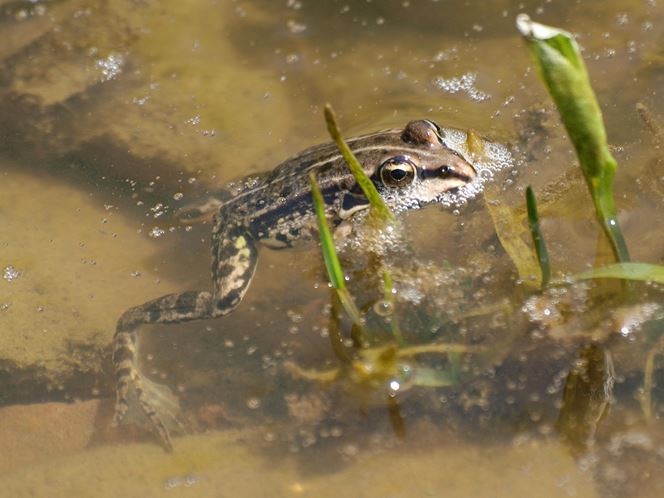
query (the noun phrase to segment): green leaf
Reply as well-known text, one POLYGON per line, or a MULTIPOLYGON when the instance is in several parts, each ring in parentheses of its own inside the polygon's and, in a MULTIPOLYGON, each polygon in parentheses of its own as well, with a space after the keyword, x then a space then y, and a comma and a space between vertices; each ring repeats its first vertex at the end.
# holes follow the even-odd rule
POLYGON ((340 301, 347 313, 356 324, 361 324, 361 316, 346 287, 344 273, 338 258, 331 233, 326 219, 325 204, 313 172, 310 172, 309 176, 312 189, 312 193, 313 201, 316 213, 322 251, 327 272, 330 282, 336 290, 340 301))
POLYGON ((370 213, 373 218, 381 221, 386 222, 394 219, 394 215, 381 197, 372 181, 368 177, 357 159, 342 137, 338 128, 332 107, 328 103, 324 110, 328 131, 343 156, 358 184, 369 201, 370 205, 370 213))
POLYGON ((526 190, 526 200, 529 226, 536 252, 542 276, 542 288, 549 282, 551 274, 548 253, 546 246, 539 224, 539 218, 535 196, 532 189, 529 185, 526 190))
POLYGON ((664 285, 664 266, 652 264, 632 262, 619 263, 591 269, 572 276, 572 280, 580 280, 606 278, 656 282, 664 285))
POLYGON ((575 148, 583 173, 594 203, 597 217, 610 242, 616 261, 629 261, 628 251, 617 221, 613 197, 613 180, 617 167, 617 163, 609 150, 600 107, 590 84, 589 77, 577 45, 571 34, 563 30, 533 22, 527 15, 522 14, 517 17, 517 27, 527 42, 530 51, 549 92, 557 107, 568 134, 575 148))

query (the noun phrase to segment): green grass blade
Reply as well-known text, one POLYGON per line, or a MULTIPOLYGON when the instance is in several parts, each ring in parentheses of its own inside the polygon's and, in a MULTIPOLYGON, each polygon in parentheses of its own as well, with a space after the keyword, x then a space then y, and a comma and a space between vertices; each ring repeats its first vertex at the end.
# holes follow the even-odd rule
POLYGON ((624 262, 591 269, 572 276, 572 280, 580 280, 606 278, 615 279, 646 281, 654 282, 664 284, 664 265, 630 262, 624 262))
POLYGON ((346 288, 344 274, 335 250, 333 238, 329 229, 326 218, 324 201, 313 172, 309 174, 312 190, 312 195, 317 218, 319 233, 325 264, 329 279, 333 286, 337 290, 346 288))
POLYGON ((369 201, 371 215, 376 219, 385 222, 394 219, 394 215, 381 197, 373 183, 366 174, 359 162, 343 139, 338 128, 333 110, 331 106, 326 104, 324 111, 328 131, 343 156, 358 184, 369 201))
POLYGON ((535 196, 532 189, 529 185, 526 190, 526 201, 529 227, 531 232, 533 243, 535 247, 536 253, 542 276, 542 288, 549 282, 551 275, 549 257, 545 242, 539 224, 539 216, 535 196))
POLYGON ((331 283, 336 290, 339 299, 345 310, 355 324, 361 324, 361 316, 346 287, 344 274, 336 252, 333 239, 326 218, 324 201, 313 172, 309 174, 312 191, 312 196, 317 218, 321 246, 328 277, 331 283))
POLYGON ((590 83, 588 74, 577 45, 571 34, 563 30, 533 22, 528 16, 522 14, 517 17, 517 27, 525 39, 547 88, 559 111, 563 123, 576 150, 583 173, 594 203, 597 217, 610 242, 616 260, 623 262, 630 260, 627 247, 617 222, 613 196, 613 182, 617 163, 609 150, 600 108, 590 83))

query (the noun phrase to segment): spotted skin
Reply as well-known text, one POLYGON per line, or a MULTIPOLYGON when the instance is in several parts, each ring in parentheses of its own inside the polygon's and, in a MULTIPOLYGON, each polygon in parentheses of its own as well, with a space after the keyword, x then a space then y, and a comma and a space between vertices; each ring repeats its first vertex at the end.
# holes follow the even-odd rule
POLYGON ((129 407, 129 389, 133 388, 141 410, 146 417, 167 451, 172 451, 170 432, 144 390, 144 379, 137 366, 138 338, 138 328, 143 324, 174 323, 223 316, 234 310, 246 292, 255 270, 257 259, 257 253, 254 242, 241 226, 230 226, 218 233, 219 243, 213 245, 213 262, 212 271, 214 286, 213 292, 193 291, 167 295, 128 310, 119 318, 114 339, 113 361, 116 381, 116 403, 114 425, 120 425, 129 407))
MULTIPOLYGON (((257 244, 276 249, 291 247, 297 242, 311 239, 315 231, 315 215, 311 198, 309 172, 314 172, 322 192, 331 224, 337 226, 357 212, 367 208, 368 204, 334 144, 327 144, 308 149, 288 160, 270 172, 242 180, 217 199, 208 199, 197 206, 182 211, 183 219, 206 217, 206 209, 215 209, 212 234, 212 291, 191 291, 167 295, 128 310, 119 319, 114 337, 113 359, 117 394, 114 422, 119 425, 126 416, 133 398, 167 451, 172 449, 169 425, 175 415, 164 407, 167 397, 165 388, 143 376, 138 367, 139 328, 145 324, 174 323, 219 317, 229 314, 239 305, 253 277, 258 257, 257 244)), ((408 197, 407 208, 415 208, 435 201, 437 195, 459 187, 471 181, 477 175, 472 165, 445 145, 442 130, 430 121, 411 121, 403 130, 391 130, 349 140, 349 144, 365 170, 381 193, 390 192, 384 199, 400 199, 393 193, 408 197)))

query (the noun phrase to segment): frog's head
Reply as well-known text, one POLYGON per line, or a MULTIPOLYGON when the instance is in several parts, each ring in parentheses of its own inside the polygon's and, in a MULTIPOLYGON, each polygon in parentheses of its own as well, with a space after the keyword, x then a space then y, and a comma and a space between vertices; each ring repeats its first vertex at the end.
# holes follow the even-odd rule
POLYGON ((408 123, 399 136, 399 147, 386 148, 374 171, 372 179, 387 202, 396 210, 420 207, 440 201, 443 194, 457 189, 473 181, 477 175, 475 168, 459 154, 445 145, 443 131, 434 122, 426 120, 417 120, 408 123))

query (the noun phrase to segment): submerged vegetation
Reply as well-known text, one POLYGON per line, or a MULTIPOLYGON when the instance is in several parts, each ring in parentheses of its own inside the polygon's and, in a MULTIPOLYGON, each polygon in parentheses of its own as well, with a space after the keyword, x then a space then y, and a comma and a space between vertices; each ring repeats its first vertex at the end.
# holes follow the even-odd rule
MULTIPOLYGON (((325 371, 303 369, 290 362, 285 365, 294 376, 314 381, 329 382, 347 376, 354 384, 374 389, 386 389, 388 396, 393 397, 400 390, 412 386, 442 387, 456 383, 458 374, 454 369, 443 371, 418 365, 414 358, 421 355, 454 355, 476 352, 480 349, 460 344, 429 344, 408 346, 403 338, 394 309, 392 274, 388 268, 383 268, 384 303, 391 311, 390 323, 393 340, 385 344, 371 345, 367 338, 374 335, 366 330, 364 321, 346 285, 344 275, 325 216, 325 204, 314 176, 311 172, 312 197, 316 212, 321 248, 329 281, 335 293, 333 297, 340 302, 353 323, 354 331, 354 343, 358 348, 356 354, 350 355, 344 350, 340 355, 338 350, 340 334, 336 329, 330 335, 333 347, 343 366, 325 371)), ((325 117, 330 134, 345 158, 349 168, 371 203, 369 217, 373 217, 373 229, 382 230, 395 217, 380 196, 373 183, 364 172, 358 160, 342 139, 331 106, 327 105, 325 109, 325 117)))
POLYGON ((543 287, 547 285, 550 279, 551 273, 547 248, 539 224, 539 216, 535 196, 531 187, 529 185, 526 189, 526 198, 528 218, 529 225, 539 264, 542 276, 541 281, 543 287))
MULTIPOLYGON (((577 279, 610 278, 663 282, 664 267, 642 263, 630 264, 627 246, 617 220, 613 191, 613 181, 618 164, 609 149, 600 107, 590 83, 588 74, 577 44, 571 34, 563 30, 533 22, 527 15, 520 15, 517 19, 517 26, 526 41, 535 63, 560 114, 561 119, 574 146, 579 160, 579 164, 595 207, 596 216, 611 245, 617 264, 602 268, 593 269, 576 276, 577 279)), ((544 264, 540 255, 543 243, 539 230, 532 227, 538 224, 534 195, 530 190, 528 194, 528 215, 540 263, 544 264)))
MULTIPOLYGON (((601 227, 608 240, 617 263, 592 269, 570 276, 565 280, 553 280, 549 256, 542 231, 534 191, 529 185, 526 190, 526 215, 535 255, 523 241, 524 232, 515 212, 495 201, 487 201, 499 240, 517 268, 521 283, 531 287, 538 267, 541 292, 573 285, 579 281, 611 278, 664 283, 664 266, 630 261, 627 246, 617 221, 613 195, 613 182, 617 164, 609 150, 600 110, 577 46, 570 33, 535 23, 525 16, 519 16, 517 24, 556 105, 575 149, 601 227)), ((390 338, 386 340, 367 327, 364 310, 360 311, 346 285, 346 278, 325 218, 324 204, 314 177, 310 176, 324 261, 333 292, 331 339, 337 356, 342 360, 341 366, 325 370, 303 369, 288 361, 287 368, 296 377, 324 383, 344 379, 373 390, 387 390, 388 408, 392 413, 397 392, 409 386, 446 387, 458 385, 467 371, 477 367, 486 348, 471 344, 460 344, 432 339, 414 345, 408 339, 414 335, 401 329, 397 315, 393 271, 378 255, 374 255, 379 262, 376 272, 382 275, 384 306, 389 309, 390 338), (339 302, 353 323, 353 351, 347 350, 333 302, 339 302), (461 354, 474 357, 475 367, 461 367, 461 354), (443 364, 432 360, 437 355, 445 356, 443 364)), ((608 412, 615 376, 611 353, 596 344, 590 344, 582 349, 576 366, 568 374, 556 429, 579 450, 594 438, 600 422, 608 412)), ((328 129, 371 205, 369 218, 374 220, 373 229, 382 231, 393 216, 341 136, 329 104, 324 110, 328 129)), ((655 361, 661 354, 661 338, 664 334, 655 326, 648 339, 650 346, 644 371, 644 394, 641 398, 643 413, 649 420, 652 416, 652 393, 655 361)), ((505 304, 498 302, 483 309, 467 310, 453 319, 457 325, 472 316, 487 316, 501 309, 496 316, 510 316, 510 312, 504 313, 505 304)), ((484 155, 484 142, 469 129, 466 146, 471 157, 484 155)), ((629 302, 631 294, 622 288, 626 298, 615 302, 629 302)), ((506 338, 498 350, 508 348, 511 338, 506 338)), ((496 364, 499 353, 490 359, 483 364, 496 364)), ((659 323, 657 306, 650 316, 659 323)))
MULTIPOLYGON (((0 445, 11 458, 0 459, 0 486, 6 496, 158 495, 235 496, 530 496, 535 486, 543 496, 663 496, 664 430, 664 135, 661 94, 662 62, 661 1, 569 2, 496 0, 479 5, 469 1, 234 2, 2 1, 0 104, 3 240, 1 405, 0 445), (463 206, 455 192, 441 204, 385 222, 368 211, 362 192, 354 186, 343 211, 355 213, 338 230, 322 228, 326 214, 319 209, 320 245, 275 252, 262 250, 253 286, 235 313, 217 320, 144 327, 140 365, 151 383, 167 384, 179 399, 185 432, 174 438, 175 453, 164 455, 141 425, 119 431, 109 427, 113 401, 110 337, 120 312, 147 299, 192 288, 209 290, 210 218, 173 221, 171 213, 200 199, 211 218, 217 204, 274 177, 266 171, 292 154, 325 140, 321 98, 335 102, 344 137, 404 124, 406 120, 433 118, 470 163, 479 160, 477 198, 463 206), (614 174, 615 207, 631 261, 618 261, 600 224, 570 142, 513 22, 519 8, 577 34, 618 167, 614 174), (523 188, 532 184, 533 201, 529 220, 523 188), (538 258, 532 228, 550 260, 538 258), (569 447, 584 454, 576 461, 569 447)), ((294 193, 310 221, 309 180, 303 166, 294 193)), ((334 170, 317 177, 327 203, 338 161, 334 170)), ((325 144, 315 162, 338 153, 325 144)))

